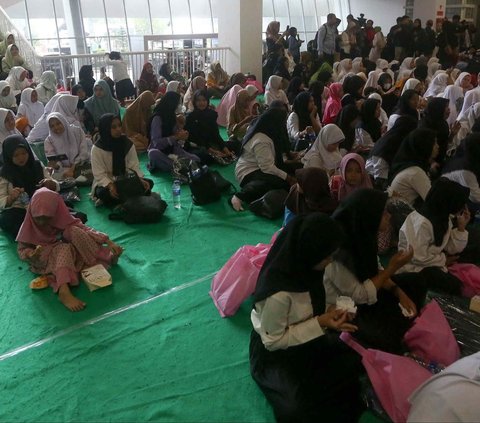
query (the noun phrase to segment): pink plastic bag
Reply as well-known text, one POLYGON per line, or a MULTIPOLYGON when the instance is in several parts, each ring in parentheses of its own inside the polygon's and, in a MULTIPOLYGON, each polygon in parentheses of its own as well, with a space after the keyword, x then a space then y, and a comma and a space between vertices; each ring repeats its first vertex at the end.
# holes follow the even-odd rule
POLYGON ((393 422, 398 423, 406 422, 411 405, 408 400, 411 394, 423 383, 433 375, 410 358, 387 353, 379 350, 370 349, 366 349, 354 340, 350 334, 343 332, 340 337, 343 341, 362 356, 362 362, 367 372, 374 389, 383 407, 393 422))
POLYGON ((460 352, 458 344, 448 323, 437 301, 433 300, 424 307, 412 326, 407 332, 404 337, 404 342, 412 353, 428 361, 433 361, 445 366, 449 365, 456 361, 460 358, 460 352))
POLYGON ((449 272, 455 276, 463 282, 462 291, 462 295, 470 298, 476 295, 480 295, 480 267, 473 264, 465 263, 456 263, 448 268, 449 272))
POLYGON ((212 282, 211 289, 209 293, 222 317, 228 317, 234 315, 240 306, 248 297, 254 293, 258 276, 261 268, 271 247, 271 244, 259 244, 255 246, 244 246, 239 249, 235 253, 215 276, 212 282))

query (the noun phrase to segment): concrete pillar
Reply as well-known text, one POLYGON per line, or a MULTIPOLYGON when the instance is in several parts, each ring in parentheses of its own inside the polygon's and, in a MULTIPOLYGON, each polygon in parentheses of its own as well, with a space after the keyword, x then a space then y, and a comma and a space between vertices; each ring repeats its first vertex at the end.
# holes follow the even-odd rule
POLYGON ((245 73, 249 72, 256 75, 257 79, 261 81, 262 75, 262 9, 263 5, 262 0, 229 0, 220 3, 218 14, 219 46, 224 47, 228 47, 232 48, 227 57, 226 71, 230 74, 241 71, 245 73))
POLYGON ((71 54, 73 55, 86 53, 85 38, 83 27, 82 16, 81 16, 79 0, 63 0, 63 6, 65 17, 67 30, 69 34, 69 37, 74 37, 75 39, 74 43, 71 43, 71 54))

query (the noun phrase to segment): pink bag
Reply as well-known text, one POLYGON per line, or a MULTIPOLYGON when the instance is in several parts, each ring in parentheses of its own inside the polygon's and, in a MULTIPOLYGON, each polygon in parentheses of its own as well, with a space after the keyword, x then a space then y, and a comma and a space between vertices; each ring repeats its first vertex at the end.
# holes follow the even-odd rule
POLYGON ((214 277, 212 282, 211 289, 209 293, 222 317, 228 317, 234 315, 242 303, 245 300, 254 293, 258 276, 261 268, 271 247, 271 244, 259 244, 255 246, 246 245, 239 248, 214 277))
POLYGON ((340 337, 343 341, 362 356, 362 363, 366 370, 370 380, 382 406, 393 422, 398 423, 406 422, 411 405, 408 400, 411 394, 423 383, 433 375, 410 358, 387 353, 379 350, 370 349, 366 349, 356 342, 350 334, 343 332, 340 337))
POLYGON ((448 271, 463 282, 462 291, 462 295, 470 298, 476 295, 480 294, 480 267, 473 264, 465 263, 456 263, 449 267, 448 271))
POLYGON ((412 353, 428 361, 433 361, 444 366, 448 366, 460 358, 460 352, 458 344, 448 323, 437 301, 433 300, 424 307, 412 326, 406 333, 404 337, 404 342, 412 353))

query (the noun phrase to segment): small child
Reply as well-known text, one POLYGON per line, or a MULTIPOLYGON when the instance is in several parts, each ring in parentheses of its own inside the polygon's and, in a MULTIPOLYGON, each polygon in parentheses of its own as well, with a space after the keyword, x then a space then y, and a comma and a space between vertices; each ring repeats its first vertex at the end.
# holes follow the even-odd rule
POLYGON ((353 153, 349 153, 343 157, 340 163, 340 175, 336 175, 332 177, 330 189, 334 198, 340 202, 353 192, 361 188, 372 188, 372 182, 365 170, 365 161, 359 154, 353 153))
POLYGON ((288 43, 288 50, 293 58, 294 61, 297 65, 300 61, 300 48, 304 41, 300 39, 297 30, 297 28, 293 27, 292 26, 289 30, 288 43))
POLYGON ((55 293, 58 293, 60 301, 71 311, 78 311, 83 310, 86 304, 71 293, 70 286, 79 285, 79 272, 84 269, 100 263, 107 268, 116 263, 123 250, 120 246, 111 241, 107 235, 96 231, 82 224, 80 220, 72 216, 59 194, 46 188, 41 188, 33 195, 24 221, 17 236, 19 257, 29 263, 32 272, 42 275, 52 275, 48 279, 55 293))
POLYGON ((127 64, 122 58, 119 52, 112 51, 111 53, 107 54, 108 58, 105 63, 112 66, 113 76, 115 83, 115 88, 117 99, 122 102, 127 98, 136 96, 135 88, 132 82, 128 73, 127 64))
POLYGON ((22 134, 24 138, 28 137, 29 134, 32 128, 26 116, 20 116, 22 117, 16 119, 15 124, 17 130, 22 134))

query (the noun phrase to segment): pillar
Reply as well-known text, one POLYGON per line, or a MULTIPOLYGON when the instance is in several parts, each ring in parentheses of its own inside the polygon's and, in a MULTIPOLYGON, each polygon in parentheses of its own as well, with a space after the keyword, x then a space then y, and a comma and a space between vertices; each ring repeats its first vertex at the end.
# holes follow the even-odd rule
POLYGON ((226 69, 227 73, 231 74, 235 72, 251 73, 256 75, 257 79, 261 81, 262 69, 262 12, 263 4, 262 0, 230 0, 219 3, 218 18, 219 47, 230 47, 230 51, 227 56, 227 62, 226 69))
POLYGON ((84 35, 82 18, 80 8, 79 0, 63 0, 63 6, 65 17, 67 30, 70 37, 75 37, 74 43, 70 43, 71 49, 71 54, 74 55, 79 54, 83 54, 87 53, 85 48, 85 35, 84 35))

